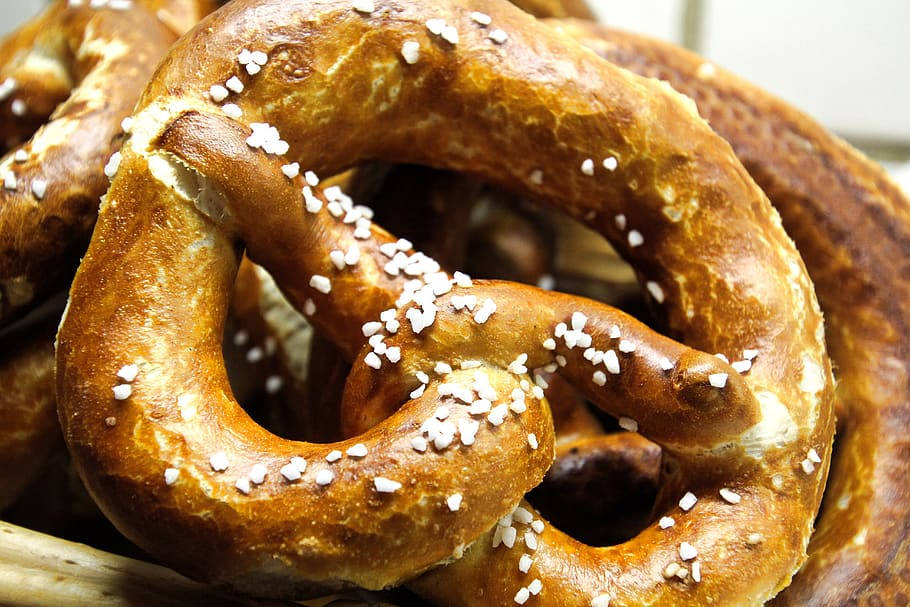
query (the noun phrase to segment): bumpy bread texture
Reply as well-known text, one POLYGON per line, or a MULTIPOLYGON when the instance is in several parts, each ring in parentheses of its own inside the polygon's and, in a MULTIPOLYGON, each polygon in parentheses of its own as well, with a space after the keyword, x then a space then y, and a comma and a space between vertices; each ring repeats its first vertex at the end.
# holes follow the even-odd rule
MULTIPOLYGON (((566 358, 563 374, 610 414, 637 418, 642 433, 660 443, 676 464, 664 486, 664 508, 691 489, 700 501, 669 530, 650 528, 623 547, 585 548, 548 526, 538 537, 536 570, 546 589, 538 600, 560 605, 589 605, 595 596, 609 593, 617 604, 759 604, 786 585, 803 560, 831 455, 833 388, 818 305, 801 261, 771 206, 726 145, 696 114, 691 103, 669 89, 614 67, 510 5, 498 1, 382 2, 369 14, 345 2, 235 0, 179 41, 144 94, 117 178, 106 198, 58 337, 58 408, 68 444, 89 490, 118 527, 152 554, 194 576, 258 593, 298 593, 315 585, 380 587, 400 582, 475 541, 462 559, 422 580, 421 590, 445 605, 507 604, 527 581, 516 565, 521 550, 493 549, 489 529, 543 473, 553 457, 552 427, 546 405, 527 395, 527 411, 499 425, 484 423, 472 447, 416 452, 409 442, 441 403, 461 422, 468 410, 441 394, 438 375, 420 395, 362 436, 368 456, 324 463, 327 449, 353 445, 317 446, 279 440, 251 424, 231 399, 220 358, 221 330, 241 242, 299 308, 314 307, 312 321, 357 360, 343 405, 360 400, 366 414, 396 408, 420 382, 414 376, 447 359, 455 367, 478 360, 499 395, 521 386, 510 364, 524 352, 529 370, 566 358), (303 211, 302 180, 282 175, 287 162, 328 174, 374 157, 467 170, 502 186, 549 202, 605 233, 637 269, 683 346, 600 304, 505 283, 464 283, 436 299, 435 323, 419 332, 409 304, 397 312, 401 330, 384 338, 402 357, 374 371, 361 326, 394 306, 404 279, 389 270, 381 245, 396 241, 375 225, 364 240, 326 210, 303 211), (604 351, 622 347, 609 335, 615 323, 626 341, 621 374, 599 381, 579 349, 544 347, 562 321, 604 351), (661 572, 679 557, 681 541, 696 545, 705 573, 700 582, 665 580, 661 572), (485 321, 455 308, 453 298, 472 295, 497 307, 485 321), (112 398, 118 370, 127 363, 140 367, 124 401, 112 398), (288 484, 277 471, 294 455, 310 462, 302 482, 288 484), (247 494, 233 486, 258 462, 267 465, 268 477, 247 494), (739 358, 744 348, 757 350, 751 369, 742 376, 711 352, 739 358), (244 49, 268 55, 261 72, 249 76, 237 62, 244 49), (359 263, 337 271, 328 253, 359 245, 359 263), (228 117, 210 95, 212 85, 230 82, 233 93, 228 117), (396 493, 377 493, 377 475, 403 483, 396 493), (507 40, 471 18, 474 11, 485 12, 507 40), (741 493, 736 506, 717 496, 722 486, 741 493), (331 467, 333 483, 317 487, 314 474, 331 467), (419 44, 419 60, 401 50, 407 40, 419 44), (446 505, 455 491, 464 498, 460 510, 446 505), (167 486, 164 473, 173 466, 180 475, 167 486), (606 158, 617 159, 616 171, 600 167, 606 158)), ((471 384, 477 369, 440 373, 447 383, 471 384)))
POLYGON ((700 57, 667 43, 581 21, 552 22, 619 66, 666 81, 695 100, 702 115, 730 143, 748 170, 769 196, 805 260, 826 317, 826 336, 838 378, 838 443, 825 500, 809 550, 810 557, 791 586, 774 601, 778 605, 906 604, 910 598, 910 487, 906 479, 910 456, 907 450, 906 426, 910 410, 910 281, 910 202, 882 169, 800 111, 700 57))
MULTIPOLYGON (((448 268, 461 268, 474 276, 499 278, 534 284, 551 271, 554 254, 553 235, 544 222, 553 217, 507 193, 460 174, 413 165, 373 166, 348 172, 327 182, 342 186, 348 193, 357 192, 360 200, 371 200, 376 220, 448 268)), ((322 442, 341 440, 340 403, 350 364, 336 345, 314 333, 304 315, 291 305, 265 270, 246 259, 240 265, 231 306, 226 347, 233 355, 226 359, 233 390, 253 417, 283 437, 322 442), (238 396, 258 392, 266 391, 260 403, 238 396)), ((602 433, 604 429, 587 408, 585 400, 560 376, 542 372, 550 386, 544 391, 551 408, 558 445, 602 433)), ((600 248, 611 250, 606 243, 600 248)))
POLYGON ((0 165, 0 322, 4 324, 64 285, 86 245, 97 213, 98 201, 109 185, 103 169, 122 141, 121 121, 131 113, 141 91, 162 56, 175 39, 214 5, 207 0, 153 0, 132 2, 126 9, 93 8, 88 1, 79 3, 60 0, 0 43, 0 81, 4 82, 0 103, 0 134, 8 151, 0 165))

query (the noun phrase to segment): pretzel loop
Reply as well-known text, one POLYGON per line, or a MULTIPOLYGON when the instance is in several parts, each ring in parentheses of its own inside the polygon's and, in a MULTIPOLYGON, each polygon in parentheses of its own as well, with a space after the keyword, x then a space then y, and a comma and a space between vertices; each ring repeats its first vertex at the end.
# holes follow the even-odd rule
MULTIPOLYGON (((91 245, 75 281, 57 349, 61 421, 81 474, 98 502, 121 529, 151 553, 193 575, 261 593, 294 592, 316 584, 380 587, 412 576, 476 538, 537 482, 552 458, 552 430, 546 408, 527 396, 528 411, 482 428, 471 448, 420 453, 408 440, 429 417, 468 419, 435 384, 358 439, 370 454, 322 464, 327 448, 281 441, 251 424, 231 399, 218 352, 226 303, 241 244, 274 275, 290 299, 351 354, 360 351, 377 387, 396 363, 409 373, 456 350, 487 363, 484 393, 510 394, 521 381, 503 367, 523 352, 531 365, 550 364, 545 340, 558 336, 566 374, 614 414, 640 416, 645 432, 673 450, 682 465, 663 490, 675 500, 686 482, 695 490, 714 490, 723 479, 742 493, 737 506, 705 493, 684 521, 670 530, 650 529, 620 549, 586 549, 550 529, 540 534, 541 576, 566 605, 589 605, 594 596, 610 593, 628 602, 703 602, 709 597, 769 598, 800 565, 821 494, 832 437, 831 378, 823 343, 821 317, 803 266, 767 200, 721 141, 679 95, 603 63, 504 2, 459 0, 434 3, 384 2, 372 13, 343 2, 236 0, 178 43, 144 95, 120 170, 103 206, 91 245), (287 163, 329 174, 374 156, 464 170, 556 205, 606 234, 647 280, 652 298, 690 348, 673 343, 597 304, 493 282, 454 288, 448 278, 422 277, 432 292, 442 281, 453 290, 423 302, 403 301, 385 341, 400 348, 400 360, 367 360, 363 325, 396 306, 405 278, 388 268, 384 245, 404 246, 378 227, 336 219, 325 198, 315 204, 287 163), (556 326, 567 318, 574 336, 604 352, 614 323, 635 346, 618 377, 599 379, 556 326), (698 584, 666 584, 659 574, 685 541, 694 544, 704 562, 757 573, 747 577, 714 570, 698 584), (295 455, 309 461, 304 484, 287 486, 274 470, 295 455), (756 349, 750 371, 741 378, 719 360, 690 347, 738 358, 744 349, 756 349), (254 75, 238 71, 243 50, 264 53, 267 60, 254 75), (263 462, 269 475, 261 488, 231 481, 263 462), (339 271, 329 253, 359 245, 360 261, 339 271), (740 531, 750 524, 768 535, 760 548, 746 548, 740 531), (483 314, 456 310, 455 295, 477 294, 483 314), (492 39, 471 13, 485 12, 508 37, 492 39), (119 368, 136 364, 136 374, 111 397, 119 368), (822 456, 813 474, 799 468, 810 449, 822 456), (212 104, 227 101, 218 83, 230 84, 229 109, 212 104), (622 406, 607 400, 609 392, 631 398, 622 406), (406 41, 418 43, 419 57, 403 52, 406 41), (114 413, 121 421, 111 430, 100 422, 114 413), (442 515, 450 518, 441 537, 434 532, 442 515), (335 465, 332 484, 316 483, 335 465), (673 374, 663 375, 663 357, 673 362, 673 374), (719 443, 698 423, 708 421, 719 443), (536 450, 527 435, 542 437, 536 450)), ((465 559, 433 576, 479 575, 486 583, 451 586, 444 602, 468 605, 484 590, 484 601, 501 604, 513 598, 518 555, 481 538, 465 559)), ((469 365, 445 383, 479 382, 469 365)))

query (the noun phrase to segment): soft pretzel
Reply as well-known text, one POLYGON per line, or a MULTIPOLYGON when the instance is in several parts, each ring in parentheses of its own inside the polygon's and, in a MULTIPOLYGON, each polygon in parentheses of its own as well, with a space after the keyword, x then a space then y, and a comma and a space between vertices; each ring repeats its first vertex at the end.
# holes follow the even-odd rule
POLYGON ((515 371, 551 365, 556 355, 566 358, 563 373, 609 412, 633 419, 676 460, 664 486, 664 504, 696 491, 699 501, 669 529, 650 528, 620 549, 587 549, 548 527, 539 536, 536 573, 547 585, 543 596, 565 605, 617 602, 755 604, 777 593, 801 564, 827 471, 833 427, 831 379, 819 309, 800 259, 768 202, 723 142, 679 95, 603 62, 520 11, 500 2, 376 3, 234 0, 177 43, 143 96, 117 177, 105 201, 58 336, 58 408, 70 449, 91 493, 118 527, 152 554, 192 575, 252 592, 277 593, 351 583, 373 588, 400 582, 477 539, 463 559, 433 575, 450 579, 481 559, 469 582, 432 589, 444 603, 506 604, 527 581, 517 566, 522 550, 492 549, 492 527, 552 460, 552 431, 531 390, 516 415, 497 405, 471 447, 419 453, 410 444, 440 404, 459 422, 471 415, 451 398, 471 386, 482 394, 523 394, 515 371), (658 336, 624 315, 592 302, 505 283, 452 284, 425 259, 397 260, 432 283, 391 318, 403 279, 384 252, 408 248, 376 227, 335 191, 325 200, 302 188, 301 169, 332 173, 371 156, 464 169, 502 185, 552 202, 607 234, 640 271, 671 329, 693 347, 754 360, 744 376, 720 359, 658 336), (241 245, 274 275, 289 299, 357 359, 345 396, 348 410, 362 397, 357 418, 396 408, 411 392, 416 398, 361 437, 368 456, 324 463, 328 448, 282 441, 253 426, 230 399, 217 345, 241 245), (600 352, 622 352, 620 375, 607 353, 605 371, 594 370, 575 344, 589 340, 600 352), (667 581, 661 573, 672 562, 705 563, 701 581, 667 581), (385 337, 385 363, 362 334, 390 328, 362 323, 363 318, 398 322, 399 332, 385 337), (302 454, 309 463, 303 482, 287 483, 277 470, 302 454), (261 52, 266 64, 252 77, 237 64, 261 52), (256 463, 267 465, 264 485, 245 484, 256 463), (321 488, 313 480, 332 467, 335 481, 321 488), (473 315, 455 309, 472 296, 479 298, 473 315), (442 371, 425 389, 416 372, 442 371), (344 253, 345 270, 337 270, 331 250, 344 253), (359 246, 358 264, 346 263, 353 244, 359 246))
POLYGON ((905 604, 910 596, 910 533, 910 493, 905 476, 909 461, 904 434, 910 410, 910 376, 906 337, 910 320, 908 269, 910 249, 910 202, 883 170, 800 111, 698 56, 670 44, 589 23, 568 21, 553 23, 612 62, 642 74, 662 79, 695 100, 701 113, 732 146, 751 174, 769 195, 806 262, 826 317, 826 336, 838 374, 838 436, 831 478, 807 560, 793 584, 774 603, 782 605, 840 605, 854 602, 889 605, 905 604))
MULTIPOLYGON (((536 210, 522 207, 505 193, 460 174, 413 165, 389 167, 376 164, 327 180, 327 184, 339 185, 359 200, 371 200, 376 222, 411 241, 416 249, 430 255, 446 268, 459 268, 473 276, 502 278, 534 284, 551 271, 553 255, 552 235, 542 226, 536 210)), ((240 266, 232 300, 226 341, 228 370, 234 392, 254 418, 286 438, 327 442, 341 440, 339 405, 351 361, 330 341, 313 334, 305 316, 294 309, 265 270, 246 260, 240 266)), ((603 432, 599 423, 593 419, 585 404, 565 381, 545 373, 549 386, 544 392, 550 404, 559 443, 603 432)))
POLYGON ((5 323, 58 288, 85 246, 97 213, 97 201, 109 185, 104 169, 121 142, 121 123, 133 109, 141 89, 176 36, 170 27, 182 29, 210 3, 204 0, 159 0, 103 3, 69 0, 60 0, 0 44, 0 132, 10 149, 0 164, 0 322, 5 323), (169 25, 162 23, 150 11, 156 11, 169 25))

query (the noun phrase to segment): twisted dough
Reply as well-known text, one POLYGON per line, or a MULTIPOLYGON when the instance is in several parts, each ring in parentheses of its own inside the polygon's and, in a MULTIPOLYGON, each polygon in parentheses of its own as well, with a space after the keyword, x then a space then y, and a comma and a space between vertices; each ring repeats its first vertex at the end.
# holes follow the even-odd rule
MULTIPOLYGON (((352 355, 363 345, 362 321, 393 307, 404 280, 389 269, 382 244, 405 248, 332 193, 341 221, 302 188, 293 165, 329 173, 373 156, 471 171, 501 185, 548 200, 606 233, 646 278, 672 329, 694 347, 739 357, 745 348, 758 350, 744 377, 721 360, 651 333, 629 318, 594 303, 504 283, 460 284, 422 309, 405 305, 396 315, 401 330, 384 341, 401 351, 375 374, 376 352, 363 348, 345 399, 367 396, 363 415, 394 407, 420 383, 414 376, 441 360, 482 365, 498 395, 519 383, 506 368, 525 352, 528 368, 550 365, 555 353, 544 346, 561 322, 572 322, 571 336, 612 352, 611 324, 617 324, 625 341, 621 374, 601 382, 578 350, 557 345, 567 377, 614 415, 631 416, 677 460, 663 497, 674 502, 689 488, 699 493, 699 503, 670 530, 650 529, 621 549, 586 549, 548 527, 539 537, 539 564, 549 595, 566 605, 587 605, 599 595, 625 602, 691 603, 719 596, 728 604, 760 602, 776 593, 802 562, 830 456, 832 386, 818 307, 802 264, 771 207, 723 141, 674 92, 615 69, 516 9, 499 2, 381 3, 374 12, 347 2, 235 0, 178 42, 142 98, 131 138, 77 278, 58 340, 58 397, 66 439, 89 490, 119 528, 153 554, 193 575, 259 593, 295 592, 315 584, 381 587, 413 575, 480 536, 542 473, 553 457, 549 417, 529 395, 525 413, 483 428, 470 448, 416 453, 409 441, 441 403, 451 403, 435 376, 425 392, 361 437, 369 456, 335 463, 335 482, 322 489, 312 482, 327 448, 281 441, 251 425, 229 396, 217 348, 240 243, 273 274, 291 300, 352 355), (699 583, 666 582, 659 572, 676 559, 683 541, 694 544, 708 573, 699 583), (304 482, 289 485, 277 472, 296 454, 310 460, 304 482), (488 323, 454 309, 453 296, 477 295, 488 323), (244 48, 269 59, 256 76, 239 72, 244 48), (358 244, 360 262, 336 271, 329 251, 348 251, 358 244), (254 488, 243 483, 255 463, 266 463, 266 483, 254 488), (742 493, 738 506, 725 502, 716 491, 729 484, 742 493), (478 24, 474 11, 485 12, 507 38, 478 24), (127 386, 115 386, 125 365, 136 365, 127 386), (753 570, 752 577, 722 574, 720 562, 730 571, 753 570), (435 322, 420 336, 418 328, 435 310, 435 322), (100 422, 113 413, 121 421, 111 429, 100 422), (213 85, 231 84, 229 101, 213 85), (454 491, 463 497, 463 509, 451 505, 454 491), (350 211, 367 222, 343 223, 350 211), (752 546, 746 530, 763 536, 752 546)), ((521 584, 516 552, 502 548, 473 573, 485 582, 450 586, 445 603, 472 603, 482 587, 486 603, 504 604, 521 584)), ((490 537, 484 536, 443 577, 490 553, 490 537)), ((446 383, 480 382, 475 371, 443 373, 446 383)), ((467 419, 466 406, 449 411, 459 421, 467 419)))
POLYGON ((145 82, 151 77, 156 64, 176 37, 170 26, 183 31, 192 19, 211 8, 209 0, 153 0, 128 4, 126 8, 92 8, 89 3, 60 0, 0 44, 0 132, 9 151, 0 163, 0 321, 4 324, 62 286, 62 279, 68 276, 88 239, 97 211, 97 201, 109 185, 103 169, 121 143, 121 121, 129 115, 145 82), (150 10, 167 20, 167 27, 150 10), (18 144, 33 134, 30 142, 18 144))
POLYGON ((910 492, 906 477, 908 462, 906 421, 910 415, 910 333, 910 202, 881 169, 800 111, 692 53, 663 42, 581 21, 551 22, 614 63, 647 76, 663 79, 695 100, 703 117, 731 144, 747 169, 770 197, 805 260, 826 316, 826 338, 838 372, 838 439, 830 482, 809 550, 810 557, 794 581, 774 602, 780 605, 840 605, 858 601, 888 605, 906 604, 910 595, 910 492))

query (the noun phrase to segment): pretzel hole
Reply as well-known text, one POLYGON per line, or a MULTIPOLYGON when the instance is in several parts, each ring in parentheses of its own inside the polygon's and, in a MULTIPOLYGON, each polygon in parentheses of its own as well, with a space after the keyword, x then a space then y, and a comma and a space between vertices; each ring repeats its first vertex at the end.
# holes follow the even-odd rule
POLYGON ((608 546, 622 543, 634 537, 648 525, 658 492, 661 463, 661 448, 636 434, 621 435, 610 434, 582 439, 558 447, 556 460, 541 484, 527 495, 527 499, 550 522, 575 539, 590 546, 608 546))

